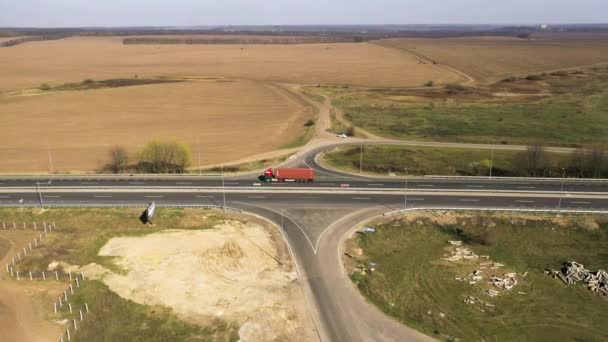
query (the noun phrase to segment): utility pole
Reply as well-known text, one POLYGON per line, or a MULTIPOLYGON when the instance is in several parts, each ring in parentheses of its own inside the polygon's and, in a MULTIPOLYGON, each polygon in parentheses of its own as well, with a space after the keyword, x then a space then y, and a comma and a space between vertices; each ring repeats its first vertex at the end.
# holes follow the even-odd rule
POLYGON ((494 155, 494 145, 492 145, 491 154, 491 161, 490 165, 489 178, 492 178, 493 165, 494 155))
POLYGON ((404 184, 405 182, 404 189, 405 189, 404 196, 404 213, 407 209, 407 200, 408 182, 408 170, 409 169, 405 168, 405 173, 404 184))
POLYGON ((202 175, 202 170, 200 154, 200 140, 197 136, 197 150, 198 160, 199 172, 199 176, 202 175))
POLYGON ((49 172, 50 174, 54 173, 53 163, 52 158, 50 147, 47 142, 47 149, 49 160, 49 172))
POLYGON ((37 191, 40 205, 43 210, 44 206, 42 194, 40 190, 40 182, 38 174, 37 176, 36 184, 37 186, 37 191))
POLYGON ((565 170, 566 169, 562 168, 563 173, 562 174, 562 180, 561 184, 560 195, 558 203, 558 215, 561 210, 561 206, 563 194, 565 177, 565 170))
POLYGON ((223 199, 223 210, 226 211, 226 199, 225 190, 224 173, 224 167, 222 164, 221 169, 221 173, 222 173, 221 177, 222 181, 223 199))
POLYGON ((360 174, 362 174, 362 167, 363 151, 363 144, 360 144, 360 174))

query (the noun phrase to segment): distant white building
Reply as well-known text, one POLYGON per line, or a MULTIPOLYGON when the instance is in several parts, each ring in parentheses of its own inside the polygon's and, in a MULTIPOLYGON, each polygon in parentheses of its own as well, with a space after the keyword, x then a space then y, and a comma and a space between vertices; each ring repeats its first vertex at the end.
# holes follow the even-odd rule
POLYGON ((546 24, 541 24, 540 26, 540 30, 543 31, 549 30, 548 29, 548 25, 546 24))

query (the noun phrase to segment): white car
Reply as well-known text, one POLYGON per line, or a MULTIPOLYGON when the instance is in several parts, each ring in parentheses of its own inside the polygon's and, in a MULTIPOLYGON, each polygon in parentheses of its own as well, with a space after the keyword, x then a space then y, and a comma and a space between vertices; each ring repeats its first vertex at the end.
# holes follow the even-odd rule
POLYGON ((340 138, 347 138, 348 136, 346 134, 342 133, 343 134, 338 134, 337 137, 340 138))

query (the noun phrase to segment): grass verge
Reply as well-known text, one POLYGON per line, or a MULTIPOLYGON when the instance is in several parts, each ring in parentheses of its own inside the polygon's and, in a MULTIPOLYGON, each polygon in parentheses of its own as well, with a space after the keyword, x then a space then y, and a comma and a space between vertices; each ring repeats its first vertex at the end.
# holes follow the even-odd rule
MULTIPOLYGON (((84 282, 82 287, 71 300, 75 308, 82 308, 86 302, 91 310, 79 328, 75 337, 75 341, 213 341, 238 341, 238 326, 229 324, 218 320, 203 327, 185 322, 181 320, 168 308, 142 305, 120 297, 99 281, 93 280, 84 282)), ((65 313, 64 317, 70 319, 76 316, 65 313)))
POLYGON ((378 135, 395 139, 517 144, 527 144, 533 142, 549 145, 578 146, 595 143, 607 143, 608 127, 608 118, 605 114, 608 110, 608 68, 598 68, 593 69, 538 75, 534 77, 511 79, 488 86, 482 86, 475 88, 451 85, 441 89, 373 89, 326 87, 318 90, 331 97, 334 105, 344 111, 344 117, 356 126, 378 135))
MULTIPOLYGON (((551 153, 545 152, 534 170, 531 166, 531 159, 526 151, 495 150, 492 157, 492 150, 426 147, 414 147, 391 145, 370 145, 363 147, 362 169, 366 173, 376 175, 403 175, 406 167, 410 175, 488 176, 492 164, 492 175, 510 177, 528 177, 532 175, 547 177, 562 177, 562 167, 567 171, 566 176, 579 177, 580 173, 570 155, 561 153, 551 153)), ((361 150, 360 146, 338 148, 325 154, 323 160, 330 165, 338 169, 349 172, 358 173, 360 168, 361 150)), ((608 172, 604 164, 603 175, 608 172)))
POLYGON ((386 313, 415 328, 440 340, 487 341, 546 341, 557 340, 598 341, 608 339, 608 301, 581 285, 568 287, 557 279, 544 275, 543 271, 548 267, 559 269, 563 261, 576 260, 592 270, 605 269, 608 263, 605 247, 608 242, 608 221, 606 217, 509 215, 496 213, 478 214, 456 214, 438 213, 399 218, 376 224, 376 234, 358 235, 355 244, 363 250, 363 255, 355 257, 358 263, 377 262, 376 271, 367 276, 356 271, 350 274, 362 294, 386 313), (505 264, 505 270, 484 270, 485 283, 492 274, 502 275, 508 269, 519 274, 529 272, 514 289, 502 291, 497 297, 490 297, 481 290, 480 286, 457 281, 455 277, 461 274, 463 265, 440 260, 446 253, 447 240, 463 240, 465 246, 479 255, 489 255, 493 261, 505 264), (481 243, 480 237, 488 230, 495 232, 495 242, 490 245, 481 243), (464 304, 464 300, 470 296, 477 297, 494 306, 464 304))

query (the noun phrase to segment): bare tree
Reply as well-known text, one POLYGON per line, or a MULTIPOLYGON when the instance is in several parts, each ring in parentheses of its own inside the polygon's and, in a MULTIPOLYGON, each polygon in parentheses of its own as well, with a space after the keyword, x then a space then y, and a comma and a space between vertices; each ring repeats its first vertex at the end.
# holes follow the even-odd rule
POLYGON ((589 169, 591 173, 593 178, 601 178, 604 168, 606 154, 603 146, 597 144, 592 146, 588 153, 588 157, 589 169))
POLYGON ((129 160, 128 154, 125 148, 121 146, 116 146, 109 149, 110 161, 106 167, 109 170, 114 173, 121 173, 125 172, 128 166, 129 160))
POLYGON ((527 167, 528 172, 530 176, 536 177, 539 170, 541 169, 546 158, 546 154, 545 149, 541 144, 535 143, 535 144, 527 146, 525 153, 526 153, 527 167))
POLYGON ((572 153, 570 159, 570 165, 569 169, 573 170, 576 174, 577 177, 584 178, 586 173, 586 165, 588 157, 587 156, 587 150, 583 149, 575 149, 572 153))

